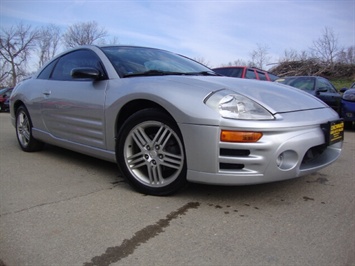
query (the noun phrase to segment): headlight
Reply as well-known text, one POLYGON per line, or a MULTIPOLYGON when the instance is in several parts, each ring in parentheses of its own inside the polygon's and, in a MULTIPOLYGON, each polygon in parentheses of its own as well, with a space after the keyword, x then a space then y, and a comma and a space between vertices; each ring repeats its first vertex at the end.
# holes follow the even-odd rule
POLYGON ((355 92, 350 92, 349 90, 348 94, 346 91, 343 95, 343 99, 349 101, 355 101, 355 92))
POLYGON ((235 93, 230 93, 230 91, 226 94, 227 91, 220 91, 211 95, 205 99, 205 103, 212 108, 219 112, 220 115, 225 118, 237 119, 246 120, 270 120, 274 119, 273 115, 267 110, 259 104, 252 100, 242 95, 235 93))

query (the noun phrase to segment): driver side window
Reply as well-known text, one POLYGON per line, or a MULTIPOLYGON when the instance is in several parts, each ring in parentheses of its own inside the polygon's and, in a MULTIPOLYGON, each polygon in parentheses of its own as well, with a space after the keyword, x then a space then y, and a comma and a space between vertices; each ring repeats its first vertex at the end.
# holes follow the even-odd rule
POLYGON ((82 67, 89 67, 98 69, 102 73, 104 73, 101 62, 94 52, 87 50, 78 50, 65 55, 60 58, 53 71, 50 80, 65 80, 67 81, 74 80, 71 75, 71 71, 75 68, 82 67))
POLYGON ((333 92, 333 90, 331 86, 326 80, 320 79, 318 81, 318 89, 321 89, 323 91, 324 89, 324 92, 333 92))

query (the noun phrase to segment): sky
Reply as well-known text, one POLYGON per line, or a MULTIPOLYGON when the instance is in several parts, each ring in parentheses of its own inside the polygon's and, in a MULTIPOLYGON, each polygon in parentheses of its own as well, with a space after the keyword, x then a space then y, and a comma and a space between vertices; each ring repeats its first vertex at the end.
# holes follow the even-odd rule
POLYGON ((298 52, 307 51, 313 46, 313 42, 322 37, 325 28, 331 29, 337 38, 339 46, 346 48, 355 45, 355 0, 207 0, 71 0, 0 0, 0 28, 7 28, 20 23, 37 27, 53 24, 60 26, 63 32, 70 26, 76 23, 96 21, 98 25, 106 30, 109 36, 117 38, 119 44, 145 46, 159 48, 182 54, 191 58, 201 59, 211 67, 217 67, 238 60, 250 61, 251 57, 251 52, 257 50, 258 46, 267 48, 270 63, 276 63, 284 54, 286 50, 294 50, 298 52))

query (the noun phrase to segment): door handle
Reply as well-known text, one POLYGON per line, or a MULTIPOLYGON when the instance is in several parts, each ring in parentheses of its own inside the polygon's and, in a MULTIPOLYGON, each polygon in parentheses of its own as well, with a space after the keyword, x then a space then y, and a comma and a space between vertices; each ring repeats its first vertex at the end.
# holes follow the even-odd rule
POLYGON ((46 96, 47 96, 51 95, 51 91, 49 90, 47 90, 42 93, 46 96))

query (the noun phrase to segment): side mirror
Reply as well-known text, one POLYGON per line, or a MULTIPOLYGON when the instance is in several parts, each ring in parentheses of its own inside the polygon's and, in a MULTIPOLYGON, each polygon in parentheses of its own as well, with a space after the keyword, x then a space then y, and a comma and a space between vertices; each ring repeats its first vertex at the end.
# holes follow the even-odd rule
POLYGON ((348 89, 346 88, 341 88, 340 91, 342 93, 343 93, 348 89))
POLYGON ((85 67, 81 67, 83 68, 76 68, 72 69, 71 74, 71 76, 75 79, 86 79, 97 80, 101 78, 102 76, 99 70, 95 68, 85 67))
POLYGON ((318 95, 322 92, 326 92, 329 90, 325 87, 321 87, 316 90, 316 94, 318 95))

